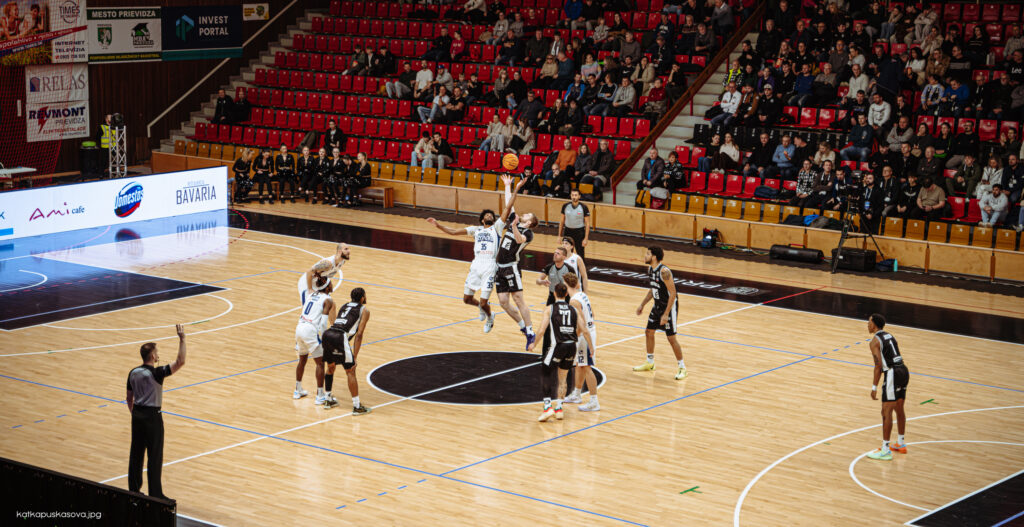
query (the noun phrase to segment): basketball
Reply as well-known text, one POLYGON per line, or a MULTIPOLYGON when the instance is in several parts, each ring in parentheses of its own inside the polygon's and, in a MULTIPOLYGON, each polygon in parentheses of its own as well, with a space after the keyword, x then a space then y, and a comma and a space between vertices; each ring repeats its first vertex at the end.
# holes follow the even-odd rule
POLYGON ((519 162, 518 160, 518 156, 510 153, 503 156, 502 163, 503 166, 506 170, 511 171, 515 170, 518 166, 519 162))

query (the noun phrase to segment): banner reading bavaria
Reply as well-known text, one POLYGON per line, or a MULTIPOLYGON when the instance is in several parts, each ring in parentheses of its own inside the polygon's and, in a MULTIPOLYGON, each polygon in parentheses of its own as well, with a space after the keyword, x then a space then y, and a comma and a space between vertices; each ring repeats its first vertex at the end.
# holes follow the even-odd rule
POLYGON ((161 9, 157 7, 135 7, 133 8, 91 8, 87 9, 89 51, 88 59, 90 63, 101 63, 151 61, 161 61, 161 9))
POLYGON ((9 66, 40 64, 86 62, 86 45, 85 0, 7 0, 0 3, 2 7, 0 22, 0 65, 9 66))
POLYGON ((163 60, 180 60, 242 57, 242 9, 241 5, 228 6, 196 7, 165 7, 161 9, 163 60))

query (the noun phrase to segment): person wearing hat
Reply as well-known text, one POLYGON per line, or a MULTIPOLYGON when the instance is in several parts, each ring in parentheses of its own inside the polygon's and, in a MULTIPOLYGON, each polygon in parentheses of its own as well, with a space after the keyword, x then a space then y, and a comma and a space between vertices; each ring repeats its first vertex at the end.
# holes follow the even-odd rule
POLYGON ((755 113, 758 126, 764 127, 773 125, 777 120, 782 110, 782 103, 774 95, 774 87, 770 84, 766 84, 763 89, 763 93, 759 101, 758 107, 755 113))

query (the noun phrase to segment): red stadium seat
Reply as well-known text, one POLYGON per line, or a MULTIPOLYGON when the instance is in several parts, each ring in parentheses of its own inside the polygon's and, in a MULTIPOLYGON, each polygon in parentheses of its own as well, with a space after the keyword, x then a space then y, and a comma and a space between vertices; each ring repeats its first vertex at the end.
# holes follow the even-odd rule
POLYGON ((708 175, 708 187, 706 192, 709 194, 721 194, 724 190, 724 178, 722 174, 714 172, 708 175))
POLYGON ((754 192, 761 182, 759 177, 750 176, 744 179, 743 191, 736 197, 743 199, 752 199, 754 196, 754 192))
POLYGON ((602 135, 602 117, 597 115, 588 116, 587 123, 592 129, 592 133, 598 135, 602 135))
POLYGON ((617 136, 618 132, 618 118, 614 117, 604 117, 602 124, 602 135, 611 136, 617 136))
POLYGON ((739 175, 728 175, 726 179, 725 188, 720 194, 724 196, 737 196, 743 192, 743 177, 739 175))
POLYGON ((690 147, 682 145, 677 145, 674 150, 677 155, 677 161, 687 167, 690 159, 690 147))
POLYGON ((961 18, 960 19, 964 22, 974 22, 979 20, 980 8, 979 4, 964 4, 963 6, 961 18))
POLYGON ((981 221, 981 212, 979 199, 970 199, 967 208, 967 212, 961 221, 968 223, 976 223, 981 221))
POLYGON ((702 172, 692 171, 690 177, 690 181, 688 187, 684 189, 684 192, 689 193, 702 193, 707 186, 707 174, 702 172))
POLYGON ((651 123, 648 119, 644 118, 640 118, 635 120, 635 130, 633 136, 634 138, 641 139, 645 138, 646 136, 650 134, 651 127, 651 123))
POLYGON ((817 114, 818 112, 816 108, 801 108, 800 112, 799 123, 800 127, 806 127, 813 128, 818 126, 818 118, 817 114))
POLYGON ((954 196, 952 197, 948 197, 947 200, 951 207, 951 212, 950 216, 942 219, 946 221, 955 221, 959 220, 967 215, 967 199, 963 197, 954 196))
POLYGON ((1001 4, 988 3, 982 6, 981 20, 987 22, 994 22, 1000 20, 1001 4))

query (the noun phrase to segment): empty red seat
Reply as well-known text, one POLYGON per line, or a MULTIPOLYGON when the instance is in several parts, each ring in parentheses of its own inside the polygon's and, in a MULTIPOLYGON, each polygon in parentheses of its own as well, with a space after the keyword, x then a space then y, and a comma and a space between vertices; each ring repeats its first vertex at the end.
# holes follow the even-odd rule
POLYGON ((761 183, 760 178, 753 176, 749 177, 744 179, 743 191, 736 197, 743 199, 750 199, 754 197, 754 193, 756 189, 761 183))
POLYGON ((615 148, 615 160, 620 161, 628 158, 631 152, 631 143, 627 140, 616 141, 615 148))
POLYGON ((1001 5, 999 4, 989 3, 982 6, 981 20, 987 22, 994 22, 1000 20, 1001 5))
POLYGON ((798 107, 794 106, 784 106, 783 113, 791 117, 793 123, 799 122, 800 118, 800 111, 798 107))
POLYGON ((195 128, 194 137, 198 140, 206 140, 207 128, 207 123, 200 122, 195 124, 195 128))
POLYGON ((635 130, 633 134, 633 138, 641 139, 646 138, 646 136, 650 134, 651 127, 651 123, 647 118, 642 118, 635 121, 635 130))
POLYGON ((817 127, 818 123, 817 108, 800 108, 799 125, 802 127, 817 127))
POLYGON ((690 159, 690 147, 682 145, 677 145, 674 150, 677 155, 677 161, 687 167, 690 159))
POLYGON ((1021 4, 1017 3, 1004 4, 1002 14, 1003 20, 1007 22, 1018 22, 1021 18, 1021 4))
POLYGON ((724 196, 738 196, 743 190, 743 178, 739 175, 731 175, 727 176, 724 190, 720 194, 724 196))
POLYGON ((612 136, 616 136, 618 133, 618 118, 614 117, 604 117, 602 124, 602 135, 612 136))
POLYGON ((706 173, 694 171, 695 172, 691 172, 689 186, 683 191, 687 193, 703 193, 703 192, 707 185, 707 175, 706 173))
POLYGON ((977 4, 964 4, 962 9, 961 20, 965 22, 974 22, 979 20, 980 14, 980 6, 977 4))
POLYGON ((969 223, 976 223, 981 221, 981 212, 979 199, 970 199, 967 208, 967 212, 961 221, 969 223))
POLYGON ((724 184, 725 180, 722 174, 713 172, 708 175, 708 187, 706 191, 709 194, 721 194, 724 190, 724 184))
POLYGON ((634 119, 630 118, 619 118, 618 129, 617 135, 623 137, 632 137, 634 132, 634 119))

